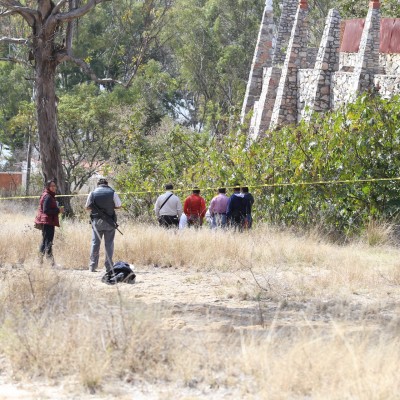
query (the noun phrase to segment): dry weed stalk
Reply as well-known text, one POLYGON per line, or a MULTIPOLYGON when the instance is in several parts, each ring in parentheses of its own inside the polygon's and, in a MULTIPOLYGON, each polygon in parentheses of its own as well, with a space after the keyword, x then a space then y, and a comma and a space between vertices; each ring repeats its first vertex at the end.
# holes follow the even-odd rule
POLYGON ((150 225, 126 224, 123 237, 116 238, 115 258, 139 265, 172 265, 180 270, 194 271, 197 275, 187 279, 187 284, 195 285, 205 272, 220 276, 220 294, 248 300, 260 299, 259 312, 262 327, 258 326, 253 330, 224 325, 211 331, 204 318, 204 329, 198 331, 165 329, 160 322, 171 310, 143 305, 126 298, 119 287, 96 290, 79 279, 87 265, 90 239, 90 227, 82 222, 64 222, 55 239, 56 262, 75 273, 68 276, 61 271, 41 268, 34 262, 40 233, 31 230, 32 216, 6 214, 0 233, 0 250, 4 254, 0 271, 0 352, 10 363, 14 373, 20 377, 75 378, 91 392, 100 390, 107 379, 134 381, 136 377, 152 382, 176 382, 186 387, 231 390, 232 398, 305 399, 381 398, 394 400, 400 391, 398 376, 398 361, 400 356, 399 323, 385 324, 377 317, 371 322, 368 318, 389 307, 388 290, 392 293, 393 304, 399 297, 399 249, 388 246, 371 247, 359 242, 341 247, 308 236, 300 237, 263 226, 245 234, 188 230, 174 234, 150 225), (351 302, 360 297, 369 308, 364 314, 359 310, 356 318, 351 302), (323 317, 315 320, 309 318, 310 314, 323 317), (28 226, 21 233, 20 226, 28 226))

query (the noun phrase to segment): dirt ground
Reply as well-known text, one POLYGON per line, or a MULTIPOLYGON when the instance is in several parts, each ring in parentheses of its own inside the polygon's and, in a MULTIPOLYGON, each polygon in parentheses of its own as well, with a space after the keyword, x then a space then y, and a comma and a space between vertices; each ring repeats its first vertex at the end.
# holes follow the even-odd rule
MULTIPOLYGON (((398 310, 399 298, 394 298, 379 309, 371 295, 355 293, 352 300, 345 305, 322 300, 307 303, 297 302, 279 302, 265 292, 264 298, 253 298, 247 293, 255 293, 259 284, 250 271, 226 272, 208 272, 164 266, 153 265, 135 269, 136 281, 133 285, 119 284, 118 289, 127 302, 131 299, 144 305, 159 308, 163 327, 168 330, 178 330, 187 333, 199 334, 215 332, 225 334, 237 332, 250 332, 262 335, 273 325, 276 332, 304 327, 322 327, 327 324, 332 316, 357 330, 356 320, 365 318, 372 329, 376 329, 378 325, 392 320, 398 310)), ((238 398, 234 388, 208 391, 204 388, 179 387, 179 398, 176 394, 178 387, 171 383, 153 386, 145 382, 138 381, 133 385, 121 383, 116 387, 104 385, 102 393, 91 394, 79 392, 78 387, 74 382, 16 382, 9 376, 4 360, 0 360, 0 400, 27 399, 25 400, 54 399, 64 400, 69 399, 84 400, 115 399, 155 400, 162 399, 234 399, 238 398)), ((60 273, 72 277, 84 290, 97 291, 96 295, 104 297, 115 294, 116 287, 107 285, 101 282, 102 271, 92 273, 88 271, 60 269, 60 273)))

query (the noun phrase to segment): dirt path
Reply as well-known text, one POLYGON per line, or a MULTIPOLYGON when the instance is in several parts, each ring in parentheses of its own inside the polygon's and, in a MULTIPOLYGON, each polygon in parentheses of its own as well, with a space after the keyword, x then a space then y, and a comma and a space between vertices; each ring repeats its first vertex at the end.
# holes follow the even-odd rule
MULTIPOLYGON (((392 317, 398 308, 395 300, 392 305, 385 303, 383 311, 378 309, 369 319, 365 319, 365 308, 371 300, 355 295, 345 308, 333 300, 321 306, 315 299, 305 304, 293 302, 283 307, 278 300, 269 299, 259 302, 254 298, 258 288, 250 271, 228 272, 209 272, 171 267, 148 266, 137 268, 135 272, 137 276, 135 285, 119 284, 118 287, 106 285, 101 280, 103 272, 90 273, 89 271, 62 269, 58 272, 68 277, 84 290, 96 291, 96 295, 104 298, 115 295, 117 288, 125 301, 139 302, 144 305, 161 310, 162 327, 167 330, 179 330, 185 334, 192 332, 198 334, 247 332, 251 334, 268 335, 272 328, 280 334, 301 328, 328 327, 331 317, 340 320, 352 330, 365 329, 365 321, 371 329, 376 329, 385 316, 392 317), (357 320, 364 321, 363 327, 357 326, 357 320)), ((238 398, 233 389, 229 391, 222 389, 209 393, 188 387, 182 388, 173 383, 164 384, 154 387, 145 382, 135 382, 134 388, 131 384, 118 383, 118 388, 105 384, 103 394, 80 393, 74 386, 79 387, 75 382, 37 382, 11 383, 8 376, 5 361, 0 359, 0 400, 12 400, 16 399, 31 400, 45 399, 70 400, 108 400, 112 399, 159 400, 172 398, 181 399, 209 399, 218 400, 238 398), (175 396, 179 390, 179 397, 175 396)))
MULTIPOLYGON (((161 267, 149 266, 134 270, 137 275, 135 285, 121 284, 117 287, 126 299, 136 300, 150 306, 157 306, 169 311, 171 315, 163 319, 165 327, 171 329, 181 329, 202 330, 206 325, 208 329, 235 329, 255 327, 261 323, 258 308, 258 302, 253 300, 241 300, 238 296, 237 286, 252 285, 250 274, 243 272, 237 273, 225 272, 212 273, 178 269, 173 267, 161 267)), ((83 278, 82 285, 88 284, 97 291, 111 293, 115 292, 115 287, 106 285, 101 282, 102 272, 90 273, 86 271, 66 271, 67 275, 83 278)))

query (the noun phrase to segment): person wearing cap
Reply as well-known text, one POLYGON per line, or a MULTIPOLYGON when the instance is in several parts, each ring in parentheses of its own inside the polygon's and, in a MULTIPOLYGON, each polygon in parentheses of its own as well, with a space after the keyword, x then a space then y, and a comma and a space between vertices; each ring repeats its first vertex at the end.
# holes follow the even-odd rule
POLYGON ((209 209, 210 215, 212 219, 211 227, 214 229, 218 227, 223 229, 226 225, 227 221, 226 213, 228 198, 226 195, 226 188, 218 188, 218 194, 211 201, 209 209))
POLYGON ((204 218, 206 214, 207 210, 205 200, 204 198, 200 196, 200 189, 196 187, 192 190, 192 194, 185 199, 184 206, 184 212, 187 218, 189 228, 191 226, 197 227, 202 226, 204 218))
POLYGON ((173 188, 173 184, 167 184, 165 187, 166 192, 158 197, 155 203, 154 210, 157 218, 159 222, 160 226, 168 228, 171 227, 178 227, 181 216, 183 211, 181 201, 176 195, 172 193, 173 188))
POLYGON ((114 250, 114 241, 116 228, 115 224, 117 220, 115 209, 119 209, 122 205, 121 201, 117 193, 109 186, 106 179, 102 178, 97 181, 97 188, 89 194, 86 203, 86 209, 91 212, 90 214, 92 229, 92 236, 90 257, 89 270, 95 273, 98 266, 100 251, 100 244, 104 235, 105 255, 105 264, 106 272, 110 271, 113 265, 112 259, 114 250))

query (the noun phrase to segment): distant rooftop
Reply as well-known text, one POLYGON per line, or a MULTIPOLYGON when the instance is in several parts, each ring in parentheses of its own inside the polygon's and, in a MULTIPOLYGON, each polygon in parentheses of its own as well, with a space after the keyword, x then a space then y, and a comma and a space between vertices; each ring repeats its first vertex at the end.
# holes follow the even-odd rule
MULTIPOLYGON (((393 53, 400 54, 400 18, 381 18, 380 37, 380 53, 393 53)), ((350 19, 342 22, 342 31, 340 52, 355 53, 358 52, 365 21, 365 19, 350 19)))

